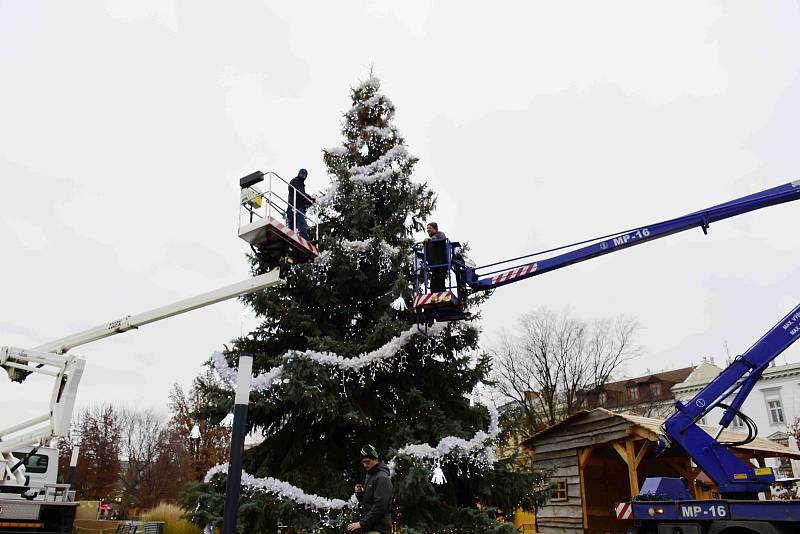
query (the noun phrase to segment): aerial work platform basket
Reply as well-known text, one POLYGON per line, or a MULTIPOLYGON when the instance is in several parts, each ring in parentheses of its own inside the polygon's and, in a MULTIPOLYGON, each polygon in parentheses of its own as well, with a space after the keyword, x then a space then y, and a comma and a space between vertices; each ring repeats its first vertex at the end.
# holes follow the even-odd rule
POLYGON ((415 296, 412 305, 412 310, 421 326, 436 322, 465 320, 471 318, 467 308, 467 288, 464 282, 464 259, 459 251, 461 247, 460 243, 444 239, 422 241, 414 245, 415 296))
POLYGON ((311 262, 320 254, 316 245, 318 238, 318 221, 295 207, 296 203, 289 200, 303 196, 313 204, 312 200, 274 172, 266 172, 257 171, 240 179, 241 194, 239 228, 239 237, 248 242, 259 259, 267 263, 268 268, 311 262), (302 235, 298 228, 307 226, 312 234, 302 235), (266 181, 267 188, 263 191, 255 185, 266 181))

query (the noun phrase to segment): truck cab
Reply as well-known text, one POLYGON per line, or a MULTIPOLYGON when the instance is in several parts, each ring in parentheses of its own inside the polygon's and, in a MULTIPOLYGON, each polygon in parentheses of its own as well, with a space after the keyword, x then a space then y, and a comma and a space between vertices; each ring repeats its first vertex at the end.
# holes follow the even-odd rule
POLYGON ((57 449, 52 447, 20 447, 11 454, 6 456, 10 461, 2 460, 3 479, 0 483, 0 533, 23 532, 36 532, 52 534, 67 534, 71 533, 77 504, 74 491, 70 491, 70 484, 58 484, 57 479, 59 454, 57 449), (20 484, 18 479, 22 475, 25 484, 20 484), (24 462, 14 470, 19 461, 24 462))
MULTIPOLYGON (((14 452, 13 456, 19 460, 25 460, 23 466, 28 483, 26 485, 30 488, 43 489, 46 484, 53 484, 57 483, 59 453, 57 449, 52 447, 39 447, 31 454, 33 447, 22 447, 14 452)), ((8 482, 6 479, 3 485, 8 482)), ((14 466, 7 466, 11 468, 14 466)))

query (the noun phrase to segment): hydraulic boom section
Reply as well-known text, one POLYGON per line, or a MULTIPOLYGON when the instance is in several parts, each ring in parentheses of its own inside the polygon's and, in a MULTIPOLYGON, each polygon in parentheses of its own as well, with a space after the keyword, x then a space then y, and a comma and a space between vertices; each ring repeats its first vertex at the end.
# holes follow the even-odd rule
POLYGON ((525 279, 576 263, 693 228, 699 227, 706 233, 711 223, 766 207, 800 199, 800 179, 792 182, 743 197, 677 218, 565 246, 478 267, 465 269, 466 282, 474 290, 483 290, 490 289, 525 279), (537 256, 560 251, 565 249, 571 250, 535 261, 518 262, 537 256), (497 269, 485 272, 489 268, 497 269))
POLYGON ((737 497, 769 490, 769 484, 775 480, 770 468, 759 469, 745 463, 732 453, 725 444, 721 443, 697 426, 696 422, 715 407, 725 408, 725 413, 720 422, 721 428, 726 428, 738 413, 745 399, 761 377, 762 373, 773 360, 800 337, 800 305, 798 305, 743 354, 737 358, 710 383, 685 404, 680 402, 676 403, 676 412, 664 422, 664 430, 669 444, 681 447, 710 478, 714 480, 723 496, 737 497), (730 396, 734 399, 728 404, 723 404, 730 396))
POLYGON ((771 467, 756 467, 736 456, 729 448, 745 445, 756 437, 757 429, 752 421, 738 410, 771 362, 800 337, 800 306, 799 304, 689 401, 676 403, 676 410, 661 427, 665 435, 659 446, 662 452, 665 447, 677 446, 689 456, 700 470, 711 478, 717 486, 721 498, 706 500, 693 494, 685 478, 665 477, 648 477, 633 500, 615 505, 616 519, 633 521, 626 532, 630 534, 649 534, 677 532, 699 534, 786 534, 798 532, 800 517, 800 501, 792 499, 759 500, 759 492, 770 496, 770 485, 775 479, 771 467), (722 442, 717 440, 736 415, 744 418, 749 435, 735 442, 722 442), (696 423, 716 406, 725 410, 718 432, 713 437, 696 423))
POLYGON ((284 284, 284 280, 280 279, 278 268, 267 273, 224 287, 142 313, 125 317, 31 349, 24 349, 13 347, 0 347, 0 367, 4 368, 13 381, 22 382, 33 372, 54 378, 53 388, 48 412, 34 418, 4 429, 0 429, 0 487, 12 481, 17 485, 24 485, 24 466, 12 471, 11 467, 16 463, 11 453, 23 446, 44 443, 54 437, 68 435, 69 427, 78 387, 85 365, 84 358, 66 353, 72 348, 134 329, 147 324, 256 291, 284 284), (4 465, 6 473, 1 473, 4 465))
POLYGON ((415 296, 413 308, 419 324, 429 324, 435 321, 449 321, 469 318, 468 297, 471 292, 489 290, 526 279, 576 263, 697 227, 706 234, 711 223, 763 208, 800 199, 800 179, 788 183, 672 219, 547 250, 477 267, 463 254, 458 243, 441 240, 442 254, 435 253, 434 240, 415 244, 415 296))

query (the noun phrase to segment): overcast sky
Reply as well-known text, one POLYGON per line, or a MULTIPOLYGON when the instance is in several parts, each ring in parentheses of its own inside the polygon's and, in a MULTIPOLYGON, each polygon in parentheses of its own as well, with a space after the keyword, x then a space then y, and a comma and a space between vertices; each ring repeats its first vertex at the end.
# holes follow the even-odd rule
MULTIPOLYGON (((300 166, 309 169, 308 189, 318 191, 328 186, 320 149, 340 144, 340 116, 350 105, 348 89, 374 71, 397 108, 397 124, 418 162, 414 179, 428 182, 440 197, 436 219, 449 237, 468 243, 480 264, 666 219, 800 178, 800 31, 798 2, 423 2, 236 2, 166 1, 46 2, 0 0, 0 258, 0 345, 30 347, 124 316, 232 283, 247 277, 246 244, 237 238, 238 178, 258 168, 292 177, 300 166)), ((646 355, 628 365, 628 374, 686 366, 702 357, 741 353, 799 301, 797 202, 714 223, 707 237, 698 229, 501 288, 484 308, 485 343, 524 312, 547 306, 587 318, 628 314, 640 320, 646 355)), ((78 404, 107 401, 163 407, 172 382, 188 385, 212 352, 256 323, 238 302, 228 302, 73 350, 88 359, 78 404)), ((41 378, 14 385, 0 378, 0 424, 45 411, 50 383, 41 378)))

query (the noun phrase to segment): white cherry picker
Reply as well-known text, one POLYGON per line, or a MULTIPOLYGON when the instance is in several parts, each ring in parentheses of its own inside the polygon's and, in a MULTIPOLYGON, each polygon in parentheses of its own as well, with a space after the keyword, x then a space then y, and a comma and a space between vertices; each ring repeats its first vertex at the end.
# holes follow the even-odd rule
MULTIPOLYGON (((57 483, 58 451, 51 443, 56 438, 68 436, 79 384, 86 364, 85 358, 68 352, 73 348, 147 325, 151 323, 230 299, 283 284, 277 259, 298 263, 311 261, 318 255, 317 248, 285 226, 278 215, 286 212, 287 201, 273 187, 282 189, 285 182, 276 174, 270 173, 269 191, 262 192, 253 187, 265 173, 258 173, 242 179, 240 209, 246 217, 245 222, 240 218, 239 236, 250 244, 255 251, 269 251, 276 259, 270 271, 237 283, 135 315, 129 315, 87 330, 31 348, 0 346, 0 365, 12 381, 21 383, 33 373, 53 378, 53 384, 48 411, 33 418, 0 430, 0 532, 30 532, 60 534, 71 533, 76 509, 75 493, 68 484, 57 483)), ((72 468, 77 455, 73 452, 72 468)))

